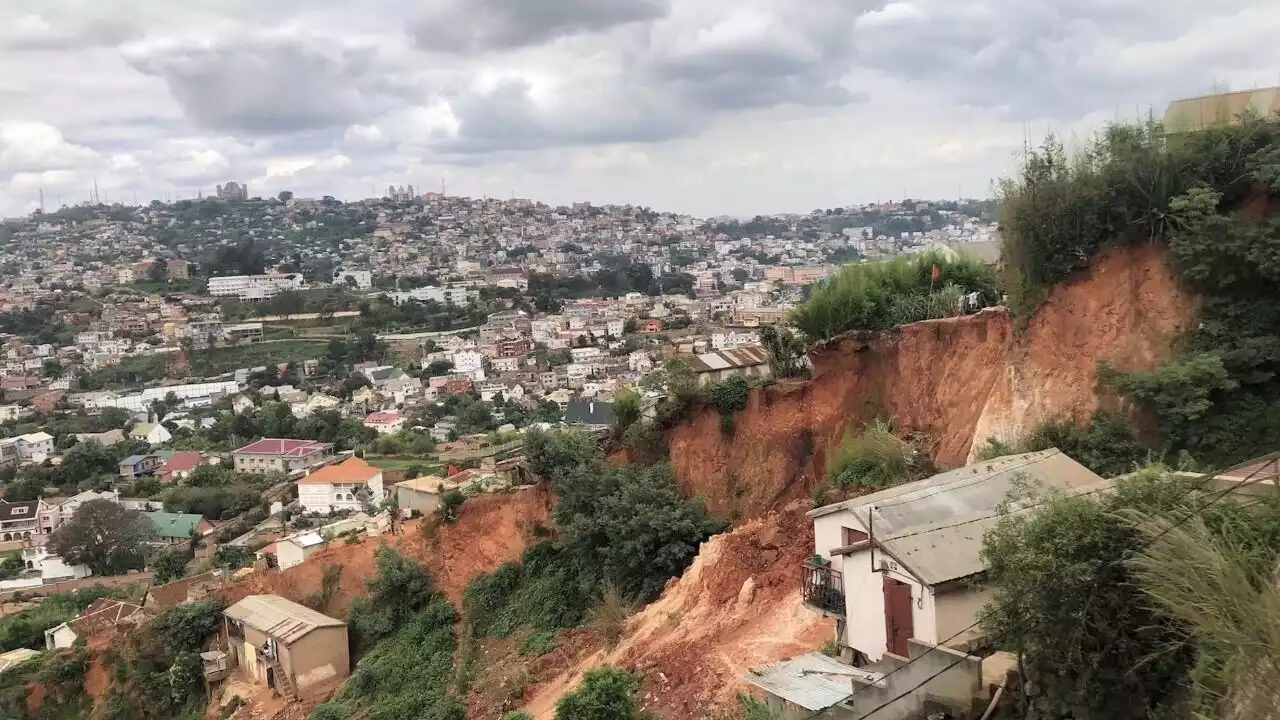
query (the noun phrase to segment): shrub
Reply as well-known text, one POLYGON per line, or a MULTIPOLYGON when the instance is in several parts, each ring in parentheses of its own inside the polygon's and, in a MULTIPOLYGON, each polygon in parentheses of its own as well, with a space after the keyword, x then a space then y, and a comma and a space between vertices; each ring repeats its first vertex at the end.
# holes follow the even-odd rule
POLYGON ((359 708, 360 715, 385 720, 465 720, 465 708, 458 699, 447 694, 453 672, 453 654, 457 647, 457 640, 452 626, 458 615, 445 599, 434 598, 406 620, 361 659, 335 700, 350 713, 359 708))
POLYGON ((1134 470, 1146 459, 1148 452, 1140 446, 1131 430, 1113 416, 1098 412, 1094 414, 1087 425, 1082 427, 1068 419, 1045 422, 1032 429, 1027 436, 1010 445, 995 438, 989 438, 977 454, 977 459, 984 460, 1002 456, 1057 448, 1103 477, 1114 477, 1134 470))
POLYGON ((814 287, 808 300, 793 311, 790 322, 812 339, 828 340, 847 331, 887 329, 906 322, 953 315, 959 313, 958 296, 966 292, 980 292, 988 298, 997 298, 999 288, 994 270, 974 259, 966 257, 950 260, 938 253, 923 253, 909 258, 900 256, 888 261, 846 266, 822 283, 814 287), (932 279, 935 267, 938 272, 938 280, 932 279))
POLYGON ((629 671, 613 667, 603 667, 587 670, 579 687, 561 697, 556 704, 556 720, 643 720, 652 716, 639 710, 639 704, 635 696, 641 685, 639 678, 629 671))
POLYGON ((374 553, 376 574, 364 581, 369 592, 367 597, 356 599, 349 608, 348 615, 353 647, 360 652, 366 651, 391 634, 409 618, 432 602, 436 596, 434 578, 421 565, 387 545, 382 545, 374 553))
POLYGON ((323 703, 312 710, 311 714, 308 716, 309 720, 347 720, 351 716, 345 706, 339 703, 330 701, 323 703))
POLYGON ((855 433, 847 432, 842 443, 829 453, 827 460, 828 481, 833 485, 840 487, 866 486, 876 488, 883 488, 907 478, 911 474, 914 448, 894 435, 889 424, 877 421, 855 433))
POLYGON ((440 519, 446 523, 452 523, 456 522, 459 516, 461 507, 465 502, 468 497, 460 490, 455 488, 447 491, 441 496, 441 503, 439 507, 440 519))

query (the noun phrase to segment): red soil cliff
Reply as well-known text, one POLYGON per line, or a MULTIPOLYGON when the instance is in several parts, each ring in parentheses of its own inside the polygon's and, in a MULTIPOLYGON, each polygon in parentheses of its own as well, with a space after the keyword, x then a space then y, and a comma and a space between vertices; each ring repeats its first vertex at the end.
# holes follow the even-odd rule
POLYGON ((1194 313, 1194 303, 1181 292, 1159 246, 1119 248, 1101 257, 1090 271, 1054 289, 1023 331, 1015 330, 1015 321, 1002 309, 990 309, 973 316, 917 323, 869 340, 846 336, 813 351, 814 380, 783 382, 751 392, 748 408, 735 417, 735 433, 724 435, 715 411, 705 410, 668 434, 672 465, 683 492, 703 498, 714 512, 734 517, 756 516, 790 499, 803 496, 823 474, 826 454, 848 429, 877 417, 892 420, 899 431, 919 436, 939 466, 959 466, 989 437, 1014 440, 1042 421, 1065 416, 1081 419, 1114 400, 1099 393, 1095 374, 1102 359, 1122 369, 1149 369, 1166 356, 1194 313))

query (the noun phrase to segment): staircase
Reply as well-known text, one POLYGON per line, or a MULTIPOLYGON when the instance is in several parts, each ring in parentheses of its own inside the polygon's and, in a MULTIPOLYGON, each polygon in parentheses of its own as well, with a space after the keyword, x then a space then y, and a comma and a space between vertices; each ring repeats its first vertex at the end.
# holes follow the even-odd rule
POLYGON ((276 687, 280 693, 286 700, 293 701, 298 700, 298 695, 292 680, 285 672, 278 658, 272 658, 271 663, 276 687))

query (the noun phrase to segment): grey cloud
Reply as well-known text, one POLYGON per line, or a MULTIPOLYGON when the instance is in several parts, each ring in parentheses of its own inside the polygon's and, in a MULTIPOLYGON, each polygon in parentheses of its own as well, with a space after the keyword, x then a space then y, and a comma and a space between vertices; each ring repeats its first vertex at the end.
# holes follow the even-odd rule
MULTIPOLYGON (((1215 49, 1189 47, 1177 53, 1177 61, 1142 67, 1106 57, 1145 41, 1174 41, 1203 26, 1210 15, 1197 0, 1170 0, 1166 3, 1116 3, 1105 0, 1026 2, 1019 0, 994 0, 981 4, 917 0, 923 16, 908 22, 879 25, 857 34, 858 62, 897 76, 934 85, 975 106, 1009 109, 1016 117, 1070 119, 1098 109, 1107 110, 1197 92, 1214 80, 1212 74, 1232 56, 1258 58, 1255 46, 1241 47, 1229 40, 1215 49), (1205 53, 1223 62, 1206 62, 1205 53)), ((1212 8, 1215 17, 1255 4, 1244 0, 1229 0, 1212 8)))
POLYGON ((529 84, 518 80, 509 80, 484 93, 467 93, 454 98, 453 111, 460 125, 459 137, 438 144, 437 149, 445 153, 461 155, 509 150, 526 150, 552 146, 603 144, 622 142, 655 142, 686 134, 696 126, 696 117, 664 103, 664 98, 636 86, 624 92, 619 88, 604 89, 598 94, 559 98, 562 102, 553 108, 542 108, 531 97, 529 84))
POLYGON ((178 45, 130 52, 129 57, 136 70, 162 78, 190 121, 200 128, 222 132, 269 135, 337 127, 369 117, 395 104, 402 89, 395 85, 394 69, 383 63, 376 48, 343 46, 341 42, 322 37, 296 36, 252 36, 242 39, 197 45, 178 45))
POLYGON ((603 31, 626 24, 655 20, 669 13, 670 0, 434 0, 411 24, 410 31, 417 45, 425 50, 460 54, 496 50, 507 50, 540 45, 562 37, 603 31))
POLYGON ((459 136, 441 146, 454 154, 556 146, 616 143, 654 143, 697 134, 715 115, 788 105, 832 108, 866 99, 841 85, 851 58, 849 39, 857 10, 844 0, 809 0, 802 8, 783 3, 772 6, 769 14, 753 16, 759 31, 707 41, 726 19, 734 20, 733 12, 708 14, 694 21, 676 16, 663 20, 622 51, 613 75, 604 80, 568 84, 569 88, 544 107, 531 100, 528 86, 518 81, 508 82, 487 93, 464 93, 453 98, 453 111, 460 124, 459 136))

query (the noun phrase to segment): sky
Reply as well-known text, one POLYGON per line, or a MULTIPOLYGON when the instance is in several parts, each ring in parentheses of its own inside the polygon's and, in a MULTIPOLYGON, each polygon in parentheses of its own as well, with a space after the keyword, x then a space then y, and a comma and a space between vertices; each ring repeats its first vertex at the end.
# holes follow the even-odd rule
POLYGON ((1269 0, 812 0, 75 0, 3 0, 0 17, 0 215, 34 210, 42 188, 47 209, 86 200, 96 180, 102 201, 126 202, 193 197, 231 179, 248 184, 252 195, 334 196, 349 200, 382 195, 390 183, 471 196, 526 197, 550 203, 630 203, 703 216, 788 212, 892 199, 990 196, 993 179, 1012 173, 1026 141, 1037 142, 1049 132, 1080 139, 1111 120, 1161 115, 1171 98, 1280 84, 1280 14, 1269 0))

